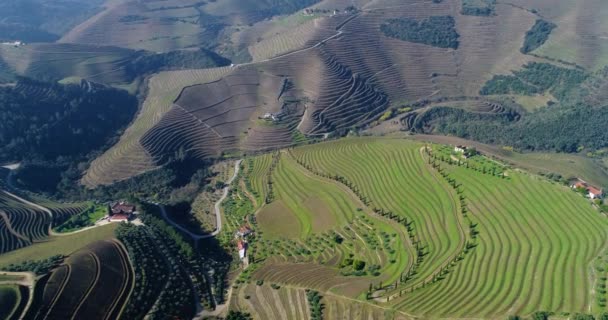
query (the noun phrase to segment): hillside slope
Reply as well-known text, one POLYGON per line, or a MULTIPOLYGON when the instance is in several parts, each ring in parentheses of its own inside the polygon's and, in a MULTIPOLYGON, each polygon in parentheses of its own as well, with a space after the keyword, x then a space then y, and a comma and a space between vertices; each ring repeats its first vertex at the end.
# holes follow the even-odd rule
POLYGON ((299 134, 321 137, 327 134, 347 132, 350 128, 363 126, 377 119, 387 108, 427 99, 446 99, 475 95, 494 74, 505 74, 528 62, 540 59, 519 52, 526 33, 535 23, 537 15, 514 6, 503 4, 496 5, 496 15, 488 16, 461 15, 460 1, 412 1, 397 5, 385 0, 363 4, 360 12, 344 12, 315 20, 316 27, 308 30, 310 41, 300 42, 301 50, 294 47, 281 56, 222 70, 220 74, 213 70, 191 71, 187 81, 183 82, 183 73, 168 73, 157 76, 172 87, 171 92, 181 91, 186 85, 200 85, 196 90, 208 92, 213 98, 198 98, 187 89, 180 95, 174 93, 167 95, 162 88, 152 83, 144 109, 131 128, 137 128, 137 135, 130 132, 111 150, 98 159, 83 180, 90 186, 136 175, 165 162, 176 153, 185 152, 195 156, 216 156, 223 151, 238 150, 256 151, 290 145, 299 134), (450 16, 454 18, 460 44, 457 50, 401 40, 385 36, 379 27, 391 18, 408 18, 421 20, 433 16, 450 16), (121 177, 114 176, 108 169, 121 165, 125 157, 136 157, 136 165, 120 170, 121 177), (279 122, 257 120, 266 113, 281 115, 279 122), (93 175, 106 177, 98 181, 93 175), (184 105, 184 99, 191 101, 184 105), (144 115, 155 114, 152 118, 144 115))
MULTIPOLYGON (((256 235, 250 239, 251 284, 240 289, 233 301, 234 307, 275 318, 290 311, 282 301, 297 301, 297 294, 281 288, 308 288, 327 293, 326 298, 336 294, 383 307, 388 313, 426 319, 447 318, 469 318, 498 319, 513 315, 527 316, 537 311, 548 311, 557 314, 600 313, 605 311, 605 273, 606 217, 579 194, 562 185, 519 170, 511 170, 499 163, 479 155, 467 158, 452 154, 453 147, 424 144, 401 139, 351 138, 292 149, 283 153, 269 165, 267 156, 253 158, 253 170, 244 170, 253 194, 272 195, 250 221, 256 235), (317 177, 317 183, 325 184, 325 196, 338 200, 341 192, 355 194, 363 204, 357 204, 356 218, 343 227, 332 221, 331 214, 339 214, 339 210, 305 213, 315 195, 307 191, 310 177, 317 177), (413 253, 410 260, 392 256, 394 241, 402 232, 402 226, 409 240, 402 244, 413 253), (365 261, 362 273, 351 272, 350 265, 355 260, 365 261), (322 220, 331 230, 315 234, 315 224, 322 220), (309 227, 312 233, 297 237, 297 231, 309 227), (289 222, 289 214, 298 217, 300 227, 289 222), (280 222, 265 217, 267 211, 272 211, 280 222), (285 168, 293 160, 297 169, 285 168), (300 219, 301 215, 309 215, 312 219, 300 219), (311 176, 295 174, 299 170, 311 176)), ((237 205, 225 207, 228 222, 242 221, 237 205)))

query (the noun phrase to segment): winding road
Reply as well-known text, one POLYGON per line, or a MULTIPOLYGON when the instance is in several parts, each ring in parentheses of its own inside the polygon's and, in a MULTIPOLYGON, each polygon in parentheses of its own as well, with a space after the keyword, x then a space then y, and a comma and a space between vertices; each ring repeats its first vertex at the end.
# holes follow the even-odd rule
POLYGON ((242 159, 238 159, 235 163, 233 176, 227 181, 225 186, 221 197, 215 204, 214 210, 216 217, 216 230, 210 234, 201 235, 192 232, 180 225, 171 220, 167 215, 166 210, 162 204, 158 204, 162 214, 163 218, 173 226, 183 232, 189 235, 192 239, 197 240, 204 239, 216 236, 220 232, 222 227, 221 210, 221 204, 225 199, 228 195, 231 185, 238 175, 242 159))

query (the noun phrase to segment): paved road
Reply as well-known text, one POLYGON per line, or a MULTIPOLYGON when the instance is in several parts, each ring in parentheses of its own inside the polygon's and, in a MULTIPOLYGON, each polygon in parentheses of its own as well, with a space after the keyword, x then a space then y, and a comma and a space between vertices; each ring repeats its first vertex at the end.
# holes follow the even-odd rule
POLYGON ((228 195, 230 188, 231 183, 235 180, 238 175, 240 169, 240 165, 243 160, 237 160, 235 164, 235 168, 233 176, 226 182, 226 186, 224 187, 222 196, 215 204, 216 226, 216 230, 210 234, 201 235, 192 232, 188 230, 182 226, 176 223, 169 218, 163 205, 161 204, 158 205, 161 211, 162 217, 172 225, 177 228, 181 231, 189 235, 192 239, 197 240, 204 239, 216 236, 220 232, 222 227, 221 212, 221 205, 222 203, 228 195))

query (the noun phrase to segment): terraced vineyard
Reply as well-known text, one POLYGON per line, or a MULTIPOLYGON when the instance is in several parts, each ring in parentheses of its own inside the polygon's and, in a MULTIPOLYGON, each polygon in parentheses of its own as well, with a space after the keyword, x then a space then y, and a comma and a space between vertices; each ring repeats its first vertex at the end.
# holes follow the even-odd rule
POLYGON ((30 309, 32 319, 45 319, 50 318, 63 319, 73 317, 108 319, 116 319, 120 314, 124 304, 130 293, 134 277, 126 251, 119 242, 107 240, 93 243, 70 256, 65 263, 53 271, 44 286, 36 289, 42 292, 40 300, 35 302, 35 307, 30 309))
MULTIPOLYGON (((412 1, 405 4, 393 1, 357 1, 360 11, 341 11, 335 15, 320 17, 302 17, 302 12, 283 18, 294 27, 287 31, 280 27, 280 18, 246 27, 231 39, 239 46, 250 51, 255 62, 234 65, 228 68, 161 73, 151 79, 147 96, 140 114, 116 146, 94 161, 82 182, 90 187, 128 178, 155 168, 178 153, 207 158, 217 156, 224 152, 257 152, 288 147, 298 143, 300 137, 316 138, 331 134, 343 134, 354 128, 364 127, 378 120, 387 109, 429 99, 456 100, 463 97, 476 97, 486 81, 498 74, 507 74, 527 63, 542 59, 519 52, 525 34, 535 23, 538 16, 524 9, 504 4, 492 4, 492 14, 487 16, 461 14, 461 1, 412 1), (420 21, 439 16, 452 18, 460 42, 456 50, 400 40, 385 36, 379 28, 388 20, 405 18, 420 21), (266 113, 276 115, 277 121, 260 120, 266 113)), ((318 8, 338 8, 353 4, 343 1, 324 0, 318 3, 318 8)), ((224 3, 208 5, 222 12, 230 12, 224 3)), ((238 8, 235 18, 250 9, 238 8)), ((154 21, 151 17, 136 28, 154 21)), ((130 3, 136 11, 143 9, 130 3)), ((194 10, 189 4, 183 10, 194 10)), ((488 109, 495 113, 501 110, 488 109)))
POLYGON ((86 204, 62 204, 54 203, 49 201, 43 202, 44 207, 37 206, 24 202, 5 192, 0 190, 0 241, 0 253, 3 253, 30 245, 35 242, 43 241, 49 236, 51 227, 60 224, 68 219, 72 216, 83 212, 87 206, 86 204))
POLYGON ((591 290, 602 287, 603 257, 608 236, 606 219, 576 193, 565 187, 521 171, 512 170, 480 156, 460 162, 446 156, 449 148, 392 138, 352 138, 291 149, 271 155, 259 156, 245 162, 246 185, 259 200, 268 199, 251 221, 256 234, 250 255, 255 263, 244 280, 232 302, 238 308, 262 318, 294 318, 303 306, 298 288, 310 288, 360 300, 359 304, 331 296, 326 298, 326 312, 338 317, 413 317, 502 318, 508 315, 528 315, 540 310, 561 313, 597 313, 605 311, 605 290, 591 290), (308 211, 307 199, 314 198, 316 192, 330 210, 308 211), (353 259, 365 262, 364 274, 358 273, 347 264, 353 259), (366 300, 381 306, 383 311, 367 307, 366 300), (324 221, 322 230, 314 229, 317 221, 324 221), (279 289, 268 288, 268 284, 278 284, 279 289), (332 206, 332 200, 346 207, 332 206))

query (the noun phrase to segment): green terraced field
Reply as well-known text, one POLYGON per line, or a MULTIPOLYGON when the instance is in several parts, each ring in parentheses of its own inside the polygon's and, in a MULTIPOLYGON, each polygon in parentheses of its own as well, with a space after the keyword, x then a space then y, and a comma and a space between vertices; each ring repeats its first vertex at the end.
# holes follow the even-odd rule
POLYGON ((373 208, 381 208, 414 221, 413 231, 420 239, 421 243, 429 252, 425 259, 428 265, 418 271, 417 282, 423 281, 460 252, 465 242, 465 223, 458 212, 459 206, 456 195, 445 182, 426 165, 421 156, 421 144, 406 142, 399 140, 362 140, 343 140, 329 144, 322 144, 295 149, 293 153, 295 157, 312 166, 316 170, 332 175, 337 174, 345 177, 355 185, 370 202, 369 206, 373 208))
MULTIPOLYGON (((276 210, 261 210, 259 219, 268 218, 272 220, 271 216, 277 211, 284 213, 287 219, 293 219, 298 221, 299 228, 294 230, 287 230, 293 236, 303 238, 313 233, 323 232, 337 226, 342 226, 352 220, 356 207, 350 200, 347 194, 336 190, 336 186, 320 181, 315 175, 298 166, 293 159, 282 156, 278 162, 277 166, 272 175, 273 185, 276 201, 280 201, 282 206, 276 210)), ((274 224, 274 228, 284 228, 279 224, 274 224)), ((272 230, 268 232, 280 232, 281 230, 272 230)), ((264 229, 264 223, 261 228, 264 229)))
MULTIPOLYGON (((414 253, 405 227, 389 219, 377 216, 348 188, 330 179, 319 176, 303 167, 287 152, 283 151, 272 156, 257 156, 246 161, 245 178, 253 192, 269 202, 258 209, 253 227, 256 231, 257 236, 253 243, 251 252, 255 252, 253 261, 261 262, 268 261, 254 278, 281 283, 294 283, 305 286, 306 282, 292 277, 287 273, 266 273, 275 266, 300 269, 302 263, 322 265, 322 271, 311 275, 312 287, 333 288, 342 294, 354 297, 360 296, 370 283, 394 282, 414 264, 414 253), (364 265, 360 270, 354 267, 356 261, 363 261, 364 265)), ((232 198, 224 205, 229 227, 234 217, 243 217, 239 208, 247 208, 246 204, 237 204, 232 198)))
POLYGON ((264 253, 254 278, 303 287, 315 288, 374 302, 390 310, 427 318, 503 318, 509 315, 529 315, 536 311, 549 311, 562 316, 579 312, 596 314, 605 311, 606 261, 605 245, 608 238, 606 218, 591 206, 590 202, 566 187, 520 170, 507 169, 502 177, 502 165, 495 173, 477 168, 474 164, 492 165, 491 161, 475 158, 470 167, 433 156, 446 150, 435 144, 426 148, 424 144, 402 139, 350 138, 282 151, 274 167, 271 155, 253 158, 249 163, 254 170, 245 171, 251 187, 263 197, 272 192, 269 207, 281 201, 295 215, 308 213, 308 220, 300 220, 304 230, 313 230, 315 215, 321 213, 306 207, 305 195, 325 194, 333 218, 341 217, 328 232, 300 232, 300 239, 284 240, 269 240, 261 218, 258 251, 264 253), (395 248, 406 253, 394 262, 395 268, 381 254, 375 263, 382 265, 379 276, 352 277, 339 274, 340 262, 330 259, 337 254, 342 261, 352 253, 360 253, 363 260, 373 261, 371 252, 386 254, 395 248), (383 237, 392 233, 398 233, 400 242, 389 242, 388 248, 380 249, 383 237), (346 246, 335 245, 331 240, 337 234, 344 235, 346 246), (366 281, 374 286, 368 295, 366 281), (350 289, 344 289, 344 283, 353 283, 350 289), (415 256, 420 247, 423 258, 415 256), (371 235, 380 242, 365 239, 371 235), (360 207, 352 216, 347 213, 360 207))

